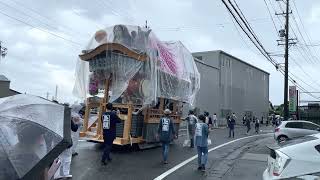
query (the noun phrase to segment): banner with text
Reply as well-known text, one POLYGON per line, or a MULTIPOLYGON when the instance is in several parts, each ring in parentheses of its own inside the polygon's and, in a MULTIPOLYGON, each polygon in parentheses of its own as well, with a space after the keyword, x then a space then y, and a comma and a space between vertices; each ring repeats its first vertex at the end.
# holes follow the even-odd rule
POLYGON ((290 86, 289 89, 289 110, 290 112, 294 112, 296 111, 297 99, 296 86, 290 86))

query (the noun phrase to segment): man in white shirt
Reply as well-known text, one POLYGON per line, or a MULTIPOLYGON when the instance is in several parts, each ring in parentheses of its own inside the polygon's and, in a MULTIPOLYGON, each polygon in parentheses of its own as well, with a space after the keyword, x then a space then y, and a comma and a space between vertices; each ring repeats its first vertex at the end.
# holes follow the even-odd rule
POLYGON ((217 118, 216 112, 215 114, 214 112, 213 119, 213 127, 218 127, 217 118))

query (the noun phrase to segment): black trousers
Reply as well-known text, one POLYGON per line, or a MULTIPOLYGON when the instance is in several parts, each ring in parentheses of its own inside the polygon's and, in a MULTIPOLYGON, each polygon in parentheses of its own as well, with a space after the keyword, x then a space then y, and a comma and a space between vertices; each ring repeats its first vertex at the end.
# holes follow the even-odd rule
POLYGON ((249 126, 247 126, 247 132, 248 134, 251 129, 251 127, 249 126))
POLYGON ((115 139, 110 140, 112 139, 108 140, 110 139, 106 140, 108 139, 104 140, 104 148, 102 156, 102 160, 100 161, 104 162, 108 159, 110 159, 110 154, 113 143, 113 140, 115 139))
POLYGON ((234 128, 229 128, 229 137, 231 137, 231 134, 233 138, 234 136, 234 128))

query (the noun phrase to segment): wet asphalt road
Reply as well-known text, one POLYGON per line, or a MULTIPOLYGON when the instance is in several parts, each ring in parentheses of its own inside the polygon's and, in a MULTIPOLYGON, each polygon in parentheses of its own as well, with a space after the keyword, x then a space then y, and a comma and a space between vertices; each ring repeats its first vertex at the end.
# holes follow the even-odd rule
MULTIPOLYGON (((175 140, 175 143, 170 146, 169 159, 169 164, 165 165, 161 164, 161 148, 155 148, 144 150, 137 150, 133 148, 116 148, 111 154, 113 161, 106 166, 101 166, 100 161, 102 150, 101 144, 83 141, 79 142, 78 151, 79 155, 73 158, 71 170, 74 180, 82 180, 93 179, 98 180, 107 179, 146 180, 153 179, 176 165, 195 155, 197 150, 182 146, 184 139, 185 141, 186 136, 180 136, 178 140, 175 140)), ((167 177, 167 179, 181 179, 188 180, 201 178, 217 179, 213 176, 194 176, 194 167, 196 168, 195 160, 193 161, 167 177), (188 172, 192 172, 190 176, 188 172), (192 170, 188 169, 189 166, 192 170)), ((246 145, 250 142, 244 139, 243 142, 236 143, 217 150, 210 153, 208 165, 211 161, 212 162, 217 162, 225 157, 232 152, 241 147, 246 145), (217 158, 210 157, 211 155, 217 158), (227 148, 228 151, 224 150, 227 148)), ((233 140, 227 137, 228 129, 216 129, 209 134, 213 142, 209 149, 216 146, 227 142, 233 140)), ((245 127, 237 127, 235 133, 235 139, 247 136, 245 133, 245 127)), ((262 127, 263 133, 268 133, 273 132, 269 126, 268 128, 262 127)), ((252 142, 265 138, 265 136, 254 138, 252 142)), ((180 134, 187 134, 183 131, 180 131, 180 134)), ((212 163, 211 163, 210 167, 215 165, 212 163)))

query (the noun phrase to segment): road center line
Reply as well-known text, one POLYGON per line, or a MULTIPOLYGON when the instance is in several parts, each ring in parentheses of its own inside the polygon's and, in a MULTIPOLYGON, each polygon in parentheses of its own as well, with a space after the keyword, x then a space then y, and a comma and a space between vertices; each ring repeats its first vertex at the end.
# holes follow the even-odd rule
MULTIPOLYGON (((174 172, 187 164, 198 157, 198 155, 195 155, 177 165, 163 173, 154 179, 155 180, 161 180, 163 179, 174 172)), ((219 145, 208 150, 208 152, 210 152, 225 146, 235 142, 250 138, 260 136, 272 134, 273 133, 266 133, 268 134, 263 134, 255 135, 244 137, 230 141, 226 143, 219 145)))

